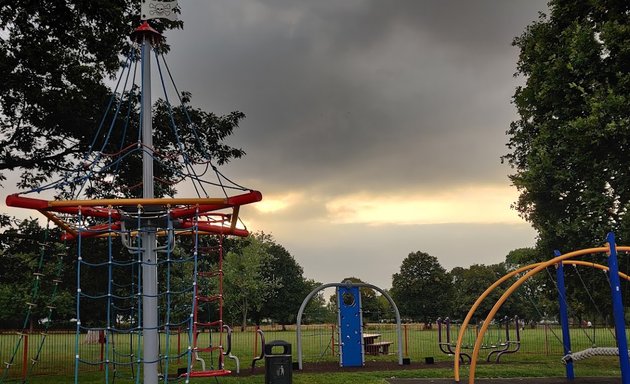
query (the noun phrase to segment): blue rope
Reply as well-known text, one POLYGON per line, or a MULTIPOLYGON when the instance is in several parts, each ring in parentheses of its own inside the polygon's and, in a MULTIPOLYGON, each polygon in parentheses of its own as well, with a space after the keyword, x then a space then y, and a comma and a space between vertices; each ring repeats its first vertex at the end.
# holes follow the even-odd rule
POLYGON ((122 79, 122 75, 125 71, 129 63, 132 59, 133 53, 133 47, 130 47, 125 63, 121 69, 121 76, 119 76, 114 91, 111 96, 107 107, 96 132, 93 140, 89 147, 84 156, 84 160, 87 160, 88 155, 92 152, 97 140, 100 133, 105 123, 105 121, 113 103, 113 101, 118 90, 118 88, 122 79))
MULTIPOLYGON (((127 132, 128 126, 129 128, 130 115, 133 108, 133 87, 127 92, 127 96, 128 102, 127 111, 125 119, 125 123, 123 126, 123 130, 121 135, 121 139, 119 147, 119 150, 122 150, 125 146, 125 140, 127 132)), ((134 60, 135 65, 134 66, 133 76, 132 80, 132 84, 135 84, 137 72, 138 60, 134 60)), ((117 171, 120 169, 116 165, 115 170, 117 171)))
MULTIPOLYGON (((188 169, 190 173, 196 175, 195 171, 191 164, 189 157, 186 152, 178 131, 178 128, 173 116, 173 112, 171 104, 166 89, 161 67, 159 57, 157 51, 154 51, 160 79, 166 103, 169 113, 169 117, 171 128, 176 139, 176 142, 184 161, 184 166, 188 169)), ((201 196, 197 185, 193 182, 193 186, 198 196, 201 196)), ((207 193, 200 183, 199 187, 207 197, 207 193)))
POLYGON ((225 196, 227 197, 227 193, 224 185, 221 181, 221 178, 223 178, 237 187, 242 190, 248 189, 241 186, 235 183, 220 173, 217 168, 212 162, 212 156, 206 151, 204 146, 199 137, 196 127, 193 123, 189 113, 178 89, 164 55, 162 55, 162 61, 163 61, 173 87, 177 96, 194 135, 197 141, 200 150, 203 154, 210 164, 218 180, 217 184, 211 183, 211 184, 222 188, 225 196))
MULTIPOLYGON (((113 115, 106 135, 101 147, 100 151, 98 151, 96 156, 94 160, 91 164, 90 170, 86 176, 85 182, 81 186, 77 192, 75 196, 79 196, 82 190, 84 189, 87 182, 95 172, 95 168, 102 157, 102 153, 108 144, 115 126, 123 101, 123 97, 120 97, 118 100, 115 111, 113 115)), ((125 81, 123 86, 123 90, 122 95, 126 89, 131 71, 127 70, 126 72, 125 81)), ((90 150, 93 151, 93 147, 103 126, 99 126, 99 128, 94 138, 92 145, 90 146, 90 150)), ((117 90, 119 84, 122 76, 118 79, 118 83, 115 90, 117 90)), ((102 174, 103 169, 99 170, 102 174)), ((124 68, 128 68, 126 64, 124 68)), ((108 113, 106 111, 106 116, 108 113)), ((129 58, 127 62, 128 64, 129 58)))

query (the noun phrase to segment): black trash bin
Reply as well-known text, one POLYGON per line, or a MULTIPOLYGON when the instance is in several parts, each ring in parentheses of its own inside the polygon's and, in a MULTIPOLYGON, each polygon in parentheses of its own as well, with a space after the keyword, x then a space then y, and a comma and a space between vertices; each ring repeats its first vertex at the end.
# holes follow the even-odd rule
POLYGON ((292 365, 291 344, 281 340, 275 340, 265 344, 264 350, 265 360, 265 384, 292 384, 292 365))

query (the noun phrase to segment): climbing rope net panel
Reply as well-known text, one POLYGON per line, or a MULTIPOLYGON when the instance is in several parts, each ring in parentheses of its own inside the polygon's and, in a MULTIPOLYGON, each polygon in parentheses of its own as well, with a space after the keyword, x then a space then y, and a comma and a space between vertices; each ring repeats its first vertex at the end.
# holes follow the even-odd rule
MULTIPOLYGON (((12 380, 21 372, 23 382, 27 382, 35 367, 40 361, 45 342, 48 337, 60 292, 59 287, 64 268, 64 261, 67 249, 64 245, 50 241, 48 225, 41 240, 25 238, 25 242, 36 243, 39 249, 39 255, 37 259, 37 264, 32 273, 32 284, 24 310, 23 324, 17 334, 17 340, 13 348, 8 355, 4 356, 2 360, 3 368, 0 377, 0 384, 12 380), (40 320, 42 325, 36 334, 31 333, 34 320, 40 320), (35 340, 34 348, 29 351, 29 340, 35 340), (19 352, 23 356, 20 363, 19 352)), ((20 251, 26 251, 27 245, 21 242, 19 245, 20 251)))
POLYGON ((160 48, 162 36, 146 22, 132 33, 132 43, 106 111, 95 131, 94 138, 75 168, 62 170, 60 180, 31 190, 8 196, 5 203, 9 206, 36 210, 64 230, 63 241, 76 240, 76 298, 75 383, 79 383, 79 365, 85 364, 103 367, 107 381, 126 377, 133 382, 141 382, 138 372, 143 371, 145 384, 154 384, 161 380, 167 382, 175 361, 185 360, 186 368, 177 370, 176 378, 221 376, 231 372, 223 368, 224 345, 222 262, 224 236, 246 236, 250 234, 239 218, 242 206, 260 201, 263 194, 233 182, 220 172, 215 162, 224 163, 238 152, 219 143, 238 122, 239 114, 218 117, 187 106, 188 95, 178 91, 160 48), (152 55, 156 61, 163 97, 152 106, 150 65, 152 55), (99 334, 100 354, 95 355, 89 338, 82 340, 83 335, 99 334), (93 276, 107 276, 107 287, 93 286, 93 276), (99 320, 82 321, 86 313, 100 313, 99 320), (168 87, 177 94, 178 105, 172 105, 168 87), (48 199, 32 196, 55 192, 55 197, 48 199), (181 347, 181 334, 185 335, 185 347, 181 347), (172 344, 175 334, 178 347, 174 350, 172 344), (160 125, 154 135, 153 122, 160 125), (178 197, 184 192, 193 197, 178 197), (208 360, 216 357, 216 365, 208 360))

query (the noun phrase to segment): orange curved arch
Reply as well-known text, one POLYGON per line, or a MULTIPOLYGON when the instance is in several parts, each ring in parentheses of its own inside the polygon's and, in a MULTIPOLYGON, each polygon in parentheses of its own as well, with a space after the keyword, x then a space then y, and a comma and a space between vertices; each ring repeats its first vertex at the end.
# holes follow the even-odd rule
MULTIPOLYGON (((460 328, 465 331, 459 332, 456 345, 454 364, 454 376, 455 382, 460 382, 460 375, 459 375, 461 347, 464 334, 472 316, 481 303, 491 292, 508 279, 519 273, 530 270, 510 287, 499 299, 486 318, 478 334, 471 360, 469 383, 474 384, 474 374, 476 366, 476 362, 483 337, 489 325, 496 313, 511 294, 530 277, 538 273, 547 267, 558 263, 589 266, 602 270, 608 270, 608 267, 595 263, 576 260, 566 260, 575 257, 588 254, 597 253, 608 252, 609 247, 597 247, 571 252, 554 258, 546 262, 536 263, 514 270, 502 277, 485 290, 475 302, 469 311, 460 328)), ((630 251, 630 246, 618 246, 617 251, 630 251)), ((620 272, 619 275, 626 280, 630 280, 630 276, 620 272)))
POLYGON ((464 334, 473 315, 483 301, 490 293, 504 282, 517 274, 531 269, 534 264, 522 267, 510 272, 499 279, 491 285, 482 293, 471 307, 462 324, 458 333, 454 358, 454 378, 455 382, 459 382, 460 378, 459 372, 460 364, 461 347, 463 340, 464 334))
MULTIPOLYGON (((460 327, 460 331, 456 343, 454 367, 454 378, 455 382, 460 382, 460 373, 459 375, 460 364, 461 346, 463 342, 463 338, 472 317, 475 312, 482 302, 490 293, 504 282, 515 275, 540 265, 542 263, 535 263, 522 267, 510 272, 499 279, 485 290, 479 297, 471 307, 460 327)), ((592 262, 587 262, 579 260, 563 260, 563 264, 588 266, 601 270, 608 271, 609 267, 592 262)), ((619 276, 629 281, 630 281, 630 276, 626 275, 625 273, 619 272, 619 276)), ((619 249, 623 247, 618 247, 619 249)))

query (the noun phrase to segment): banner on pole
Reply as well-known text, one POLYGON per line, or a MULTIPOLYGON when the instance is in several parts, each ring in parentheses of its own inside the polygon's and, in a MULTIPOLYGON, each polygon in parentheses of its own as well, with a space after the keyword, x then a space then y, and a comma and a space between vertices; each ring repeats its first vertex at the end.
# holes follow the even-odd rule
POLYGON ((178 5, 177 0, 169 1, 143 0, 141 4, 141 19, 146 20, 158 18, 162 18, 167 19, 173 21, 177 20, 177 15, 174 11, 178 5))

